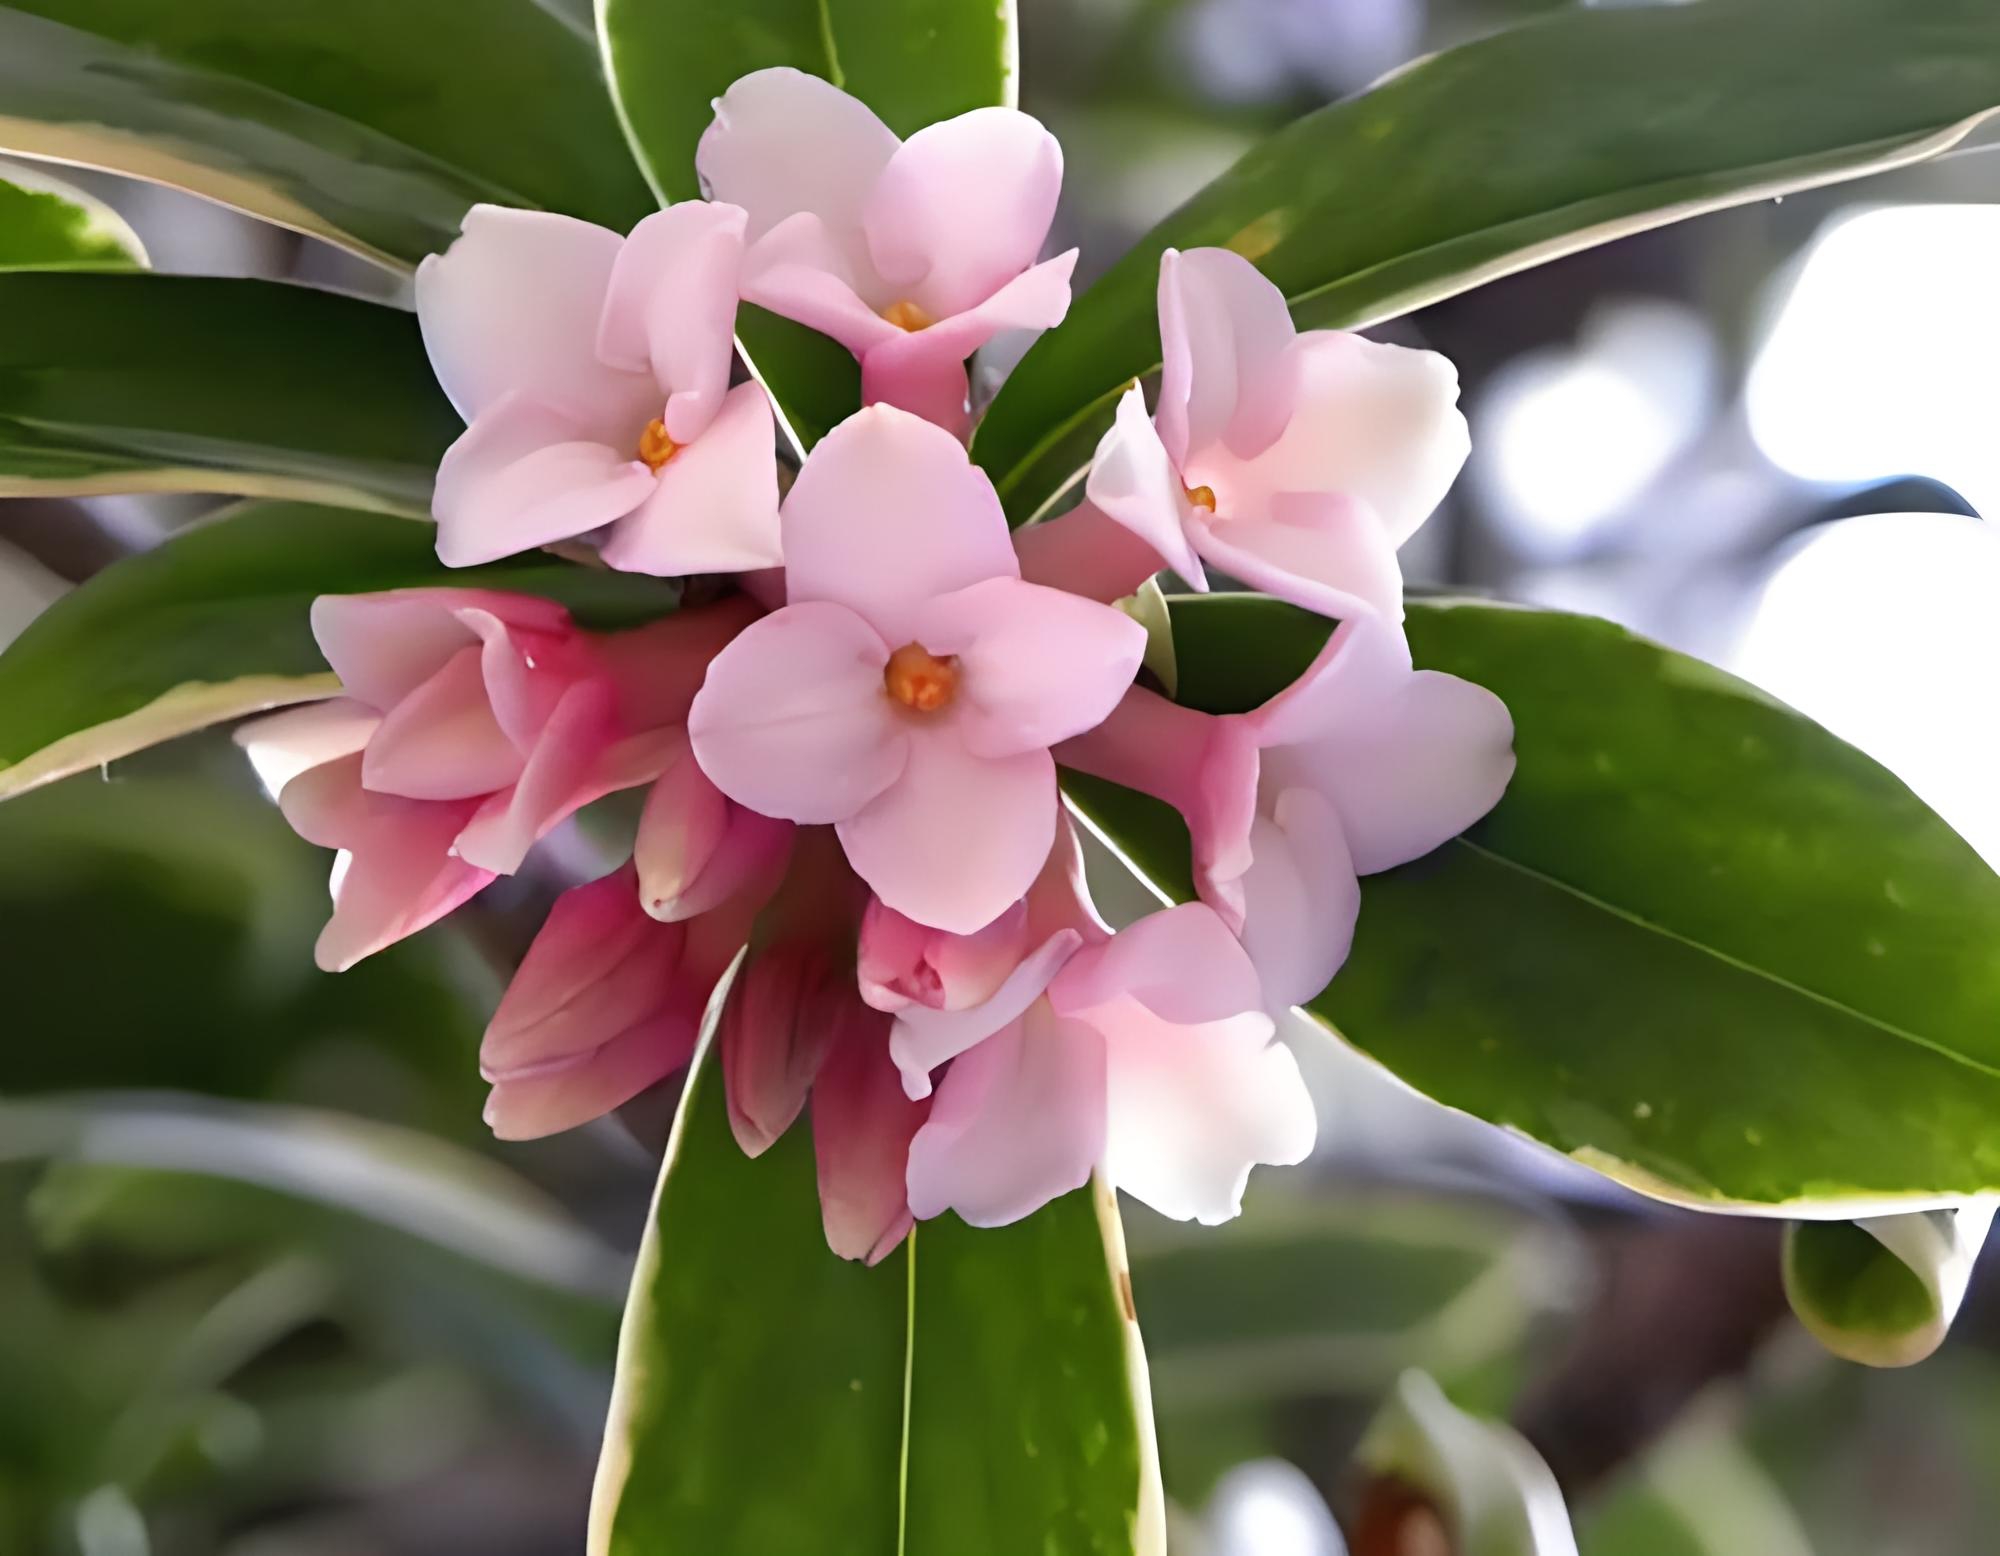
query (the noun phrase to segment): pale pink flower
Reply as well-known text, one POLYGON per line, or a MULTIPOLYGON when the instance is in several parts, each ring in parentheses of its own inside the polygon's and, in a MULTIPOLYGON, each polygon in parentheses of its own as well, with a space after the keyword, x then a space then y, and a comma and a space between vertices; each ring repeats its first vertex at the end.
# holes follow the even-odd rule
MULTIPOLYGON (((1277 1041, 1251 961, 1216 915, 1200 903, 1164 910, 1109 937, 1088 911, 1078 883, 1068 888, 1079 905, 1073 928, 1043 941, 987 1004, 954 1013, 911 1005, 898 1016, 890 1044, 912 1096, 928 1092, 933 1069, 946 1064, 927 1118, 910 1144, 908 1168, 909 1205, 919 1219, 953 1210, 973 1225, 1003 1225, 1080 1186, 1100 1167, 1113 1184, 1173 1218, 1218 1222, 1236 1214, 1252 1166, 1300 1162, 1310 1151, 1316 1131, 1311 1103, 1291 1052, 1277 1041)), ((1074 842, 1066 835, 1051 861, 1051 876, 1075 874, 1074 842)))
POLYGON ((468 565, 602 531, 602 555, 613 567, 667 576, 764 568, 778 563, 776 446, 768 396, 755 384, 729 388, 745 215, 735 207, 689 202, 645 218, 627 238, 566 216, 483 205, 471 207, 458 240, 418 268, 415 300, 425 343, 441 384, 469 426, 442 460, 434 496, 439 557, 450 566, 468 565))
POLYGON ((1189 821, 1198 890, 1240 933, 1276 1010, 1320 994, 1347 957, 1360 904, 1358 879, 1426 855, 1473 824, 1498 802, 1514 770, 1511 720, 1503 702, 1487 689, 1446 673, 1414 670, 1403 630, 1378 618, 1356 617, 1341 625, 1300 680, 1251 713, 1215 719, 1135 687, 1108 721, 1060 750, 1063 762, 1167 800, 1189 821))
POLYGON ((715 658, 689 716, 689 731, 700 766, 723 793, 761 815, 835 827, 851 864, 887 906, 922 924, 964 934, 983 928, 1026 892, 1054 842, 1058 799, 1050 746, 1098 723, 1134 678, 1145 646, 1144 630, 1116 609, 1020 580, 1004 517, 990 484, 948 433, 887 405, 860 411, 817 445, 782 509, 788 604, 751 626, 715 658))
POLYGON ((610 875, 562 894, 513 978, 481 1043, 481 1074, 493 1085, 484 1116, 502 1139, 535 1138, 580 1125, 611 1111, 688 1062, 713 988, 741 947, 760 897, 750 886, 704 914, 665 924, 649 916, 641 903, 636 869, 629 863, 610 875))
POLYGON ((283 814, 303 838, 342 851, 334 873, 334 913, 315 950, 320 966, 337 971, 442 917, 501 874, 513 873, 534 843, 575 810, 604 794, 651 780, 671 757, 684 715, 709 658, 755 612, 740 601, 679 615, 629 633, 598 637, 578 631, 563 608, 543 599, 492 591, 441 588, 319 598, 311 609, 314 636, 342 684, 343 698, 246 727, 242 743, 302 767, 281 792, 283 814))
POLYGON ((1163 365, 1157 412, 1149 419, 1136 385, 1123 397, 1085 483, 1088 505, 1143 538, 1163 562, 1199 590, 1206 587, 1203 562, 1263 591, 1328 616, 1378 614, 1401 620, 1401 577, 1395 551, 1437 507, 1467 456, 1469 433, 1457 408, 1457 373, 1444 357, 1331 331, 1296 333, 1282 294, 1242 257, 1221 248, 1164 253, 1158 289, 1163 365))
POLYGON ((892 403, 960 433, 967 423, 965 359, 1002 329, 1052 327, 1066 313, 1075 250, 1038 264, 1059 196, 1063 164, 1058 143, 1037 121, 1012 109, 990 106, 932 125, 901 142, 866 105, 818 77, 774 67, 742 77, 721 99, 697 152, 697 168, 707 193, 747 210, 749 246, 744 265, 743 298, 834 337, 861 361, 863 401, 892 403))
POLYGON ((861 997, 873 1008, 892 1013, 912 1004, 951 1011, 986 1002, 1015 968, 1027 949, 1027 902, 1020 900, 980 930, 962 936, 919 924, 872 896, 862 920, 857 957, 857 973, 861 997))

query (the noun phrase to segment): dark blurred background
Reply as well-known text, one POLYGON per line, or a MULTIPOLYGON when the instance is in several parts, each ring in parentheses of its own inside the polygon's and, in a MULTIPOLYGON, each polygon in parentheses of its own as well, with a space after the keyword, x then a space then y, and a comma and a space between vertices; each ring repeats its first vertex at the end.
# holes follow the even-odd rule
MULTIPOLYGON (((647 1097, 616 1120, 530 1147, 486 1138, 473 1048, 506 975, 555 891, 591 868, 587 828, 441 926, 337 979, 311 968, 327 860, 289 834, 239 754, 215 733, 0 806, 0 930, 10 1014, 0 1060, 0 1551, 88 1556, 547 1556, 578 1551, 622 1292, 673 1098, 647 1097)), ((1383 337, 1442 350, 1460 365, 1475 454, 1447 505, 1405 554, 1410 578, 1602 614, 1757 680, 1882 759, 2000 866, 2000 543, 1974 516, 2000 501, 2000 157, 1975 144, 1916 170, 1692 220, 1520 274, 1386 327, 1383 337)), ((1210 1556, 1330 1556, 1344 1548, 1327 1507, 1352 1508, 1348 1452, 1401 1368, 1427 1367, 1462 1405, 1515 1421, 1569 1493, 1585 1556, 1970 1556, 2000 1548, 2000 1305, 1977 1285, 1945 1351, 1913 1371, 1875 1374, 1826 1357, 1790 1318, 1778 1281, 1778 1225, 1674 1213, 1419 1099, 1310 1031, 1297 1042, 1322 1108, 1320 1159, 1254 1184, 1245 1220, 1213 1234, 1131 1214, 1137 1298, 1152 1354, 1177 1552, 1210 1556)), ((1267 131, 1422 54, 1554 7, 1506 0, 1022 0, 1024 101, 1064 139, 1069 168, 1058 242, 1083 244, 1082 281, 1267 131)), ((212 506, 199 498, 0 502, 0 642, 70 584, 212 506)), ((161 270, 281 276, 393 298, 397 284, 335 251, 167 191, 77 174, 133 222, 161 270)))

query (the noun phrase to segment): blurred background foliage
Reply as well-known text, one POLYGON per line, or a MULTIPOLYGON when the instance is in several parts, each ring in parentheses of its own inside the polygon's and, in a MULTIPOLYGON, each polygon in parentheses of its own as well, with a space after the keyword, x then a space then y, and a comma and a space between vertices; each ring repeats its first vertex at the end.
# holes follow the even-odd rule
MULTIPOLYGON (((624 1287, 673 1098, 648 1097, 601 1125, 532 1147, 494 1145, 479 1119, 476 1037, 549 900, 598 855, 586 828, 444 925, 335 979, 311 968, 327 861, 286 829, 224 735, 190 740, 0 806, 0 923, 9 1011, 0 1059, 0 1551, 101 1556, 549 1556, 578 1549, 624 1287)), ((2000 1521, 2000 1308, 1978 1282, 1943 1352, 1907 1372, 1872 1372, 1832 1360, 1789 1317, 1778 1276, 1779 1226, 1672 1213, 1417 1099, 1310 1034, 1301 1044, 1323 1111, 1319 1160, 1255 1182, 1245 1218, 1213 1233, 1129 1212, 1136 1297, 1148 1339, 1177 1551, 1195 1556, 1334 1556, 1342 1516, 1359 1556, 1438 1556, 1417 1523, 1371 1515, 1352 1454, 1400 1374, 1421 1367, 1464 1409, 1514 1422, 1564 1484, 1586 1556, 1977 1556, 2000 1521)), ((1887 763, 2000 864, 2000 729, 1994 707, 2000 548, 1973 516, 1999 500, 2000 158, 1978 143, 1918 169, 1689 221, 1500 281, 1387 328, 1460 364, 1476 450, 1464 480, 1406 557, 1410 577, 1603 614, 1760 681, 1887 763)), ((1063 137, 1069 168, 1058 239, 1084 245, 1083 280, 1263 134, 1425 52, 1556 8, 1549 0, 1022 0, 1023 102, 1063 137)), ((64 587, 206 509, 200 498, 0 501, 0 641, 64 587)), ((390 297, 397 283, 323 246, 162 190, 77 174, 136 227, 160 270, 287 277, 390 297)))

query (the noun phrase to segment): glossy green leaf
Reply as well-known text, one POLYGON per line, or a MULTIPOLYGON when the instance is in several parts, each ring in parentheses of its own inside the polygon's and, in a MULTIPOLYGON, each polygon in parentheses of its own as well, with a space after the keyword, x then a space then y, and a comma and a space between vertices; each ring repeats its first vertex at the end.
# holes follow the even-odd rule
POLYGON ((412 314, 340 294, 273 282, 176 276, 0 273, 0 495, 183 491, 300 498, 426 516, 437 462, 463 426, 434 381, 412 314))
POLYGON ((337 5, 274 4, 256 0, 10 0, 0 7, 0 150, 92 166, 180 187, 402 267, 448 244, 467 205, 479 201, 559 210, 624 230, 652 206, 621 139, 588 30, 562 7, 536 0, 343 0, 337 5))
MULTIPOLYGON (((1699 1207, 1813 1205, 1818 1214, 1908 1209, 2000 1188, 2000 877, 1885 769, 1796 712, 1728 675, 1594 619, 1481 602, 1411 602, 1408 628, 1418 664, 1485 683, 1510 705, 1520 768, 1499 808, 1469 833, 1414 864, 1367 879, 1352 957, 1310 1012, 1424 1094, 1547 1143, 1643 1192, 1699 1207)), ((1250 708, 1287 683, 1323 642, 1329 623, 1267 599, 1219 596, 1173 601, 1181 701, 1216 712, 1250 708)), ((1139 867, 1167 889, 1187 889, 1186 834, 1155 803, 1081 781, 1072 795, 1139 867)))
POLYGON ((309 632, 308 608, 316 595, 415 586, 503 588, 556 598, 585 625, 609 631, 671 612, 680 597, 676 581, 588 568, 537 555, 477 568, 447 569, 435 560, 431 527, 383 515, 282 503, 251 503, 173 535, 156 548, 120 561, 51 605, 0 656, 0 798, 199 728, 268 707, 330 695, 336 686, 309 632))
POLYGON ((1165 247, 1228 246, 1252 258, 1285 293, 1301 326, 1359 327, 1596 243, 1715 209, 1905 164, 1951 146, 2000 102, 2000 11, 1985 0, 1734 0, 1679 6, 1578 9, 1423 59, 1364 94, 1310 114, 1263 143, 1150 232, 1028 352, 990 408, 973 445, 1017 523, 1039 511, 1085 465, 1123 387, 1159 364, 1155 300, 1158 259, 1165 247))
MULTIPOLYGON (((712 118, 712 104, 736 79, 758 69, 787 65, 825 78, 864 101, 900 136, 979 107, 1015 101, 1016 37, 1013 0, 729 0, 597 0, 598 24, 620 111, 635 153, 662 202, 698 196, 694 159, 698 140, 712 118)), ((859 406, 859 370, 844 349, 822 336, 751 307, 738 319, 741 344, 802 446, 806 447, 859 406)))
POLYGON ((22 166, 0 166, 0 270, 130 270, 147 266, 145 247, 127 223, 103 202, 68 183, 22 166))
POLYGON ((799 1550, 826 1556, 1013 1556, 1026 1551, 1159 1554, 1163 1537, 1144 1366, 1129 1313, 1116 1211, 1102 1190, 1078 1190, 1012 1227, 977 1232, 949 1219, 922 1225, 902 1249, 873 1270, 835 1259, 822 1240, 812 1143, 804 1120, 754 1162, 734 1144, 714 1063, 699 1059, 682 1102, 626 1314, 612 1414, 592 1514, 592 1556, 760 1556, 799 1550))
POLYGON ((1870 1366, 1904 1366, 1926 1359, 1943 1342, 1958 1311, 1992 1223, 1995 1207, 1988 1204, 1861 1220, 1794 1223, 1786 1228, 1783 1270, 1787 1295, 1797 1316, 1835 1355, 1870 1366))

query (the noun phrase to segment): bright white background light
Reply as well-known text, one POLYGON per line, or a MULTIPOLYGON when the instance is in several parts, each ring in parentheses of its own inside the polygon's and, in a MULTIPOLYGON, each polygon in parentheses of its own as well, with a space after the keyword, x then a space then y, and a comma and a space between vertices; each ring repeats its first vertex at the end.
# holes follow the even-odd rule
POLYGON ((1209 1502, 1207 1519, 1213 1556, 1345 1556, 1345 1542, 1319 1491, 1299 1468, 1282 1460, 1271 1459, 1239 1464, 1220 1478, 1209 1502))

